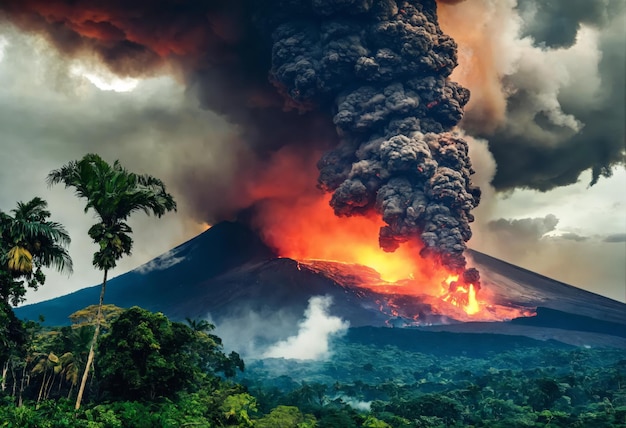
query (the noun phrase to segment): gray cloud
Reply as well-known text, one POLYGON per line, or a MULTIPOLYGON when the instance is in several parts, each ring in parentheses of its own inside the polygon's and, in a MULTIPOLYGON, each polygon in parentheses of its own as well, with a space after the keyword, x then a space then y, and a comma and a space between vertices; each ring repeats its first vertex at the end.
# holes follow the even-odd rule
POLYGON ((143 81, 136 92, 124 93, 101 91, 83 77, 71 73, 72 63, 63 59, 38 38, 24 35, 7 26, 2 26, 0 37, 6 40, 0 65, 0 125, 3 154, 0 158, 0 207, 11 210, 17 201, 39 196, 49 201, 53 218, 66 226, 72 237, 70 253, 74 260, 75 274, 70 278, 49 272, 47 284, 35 293, 27 295, 30 303, 98 283, 102 274, 91 267, 91 254, 96 250, 86 234, 93 220, 90 214, 83 214, 84 203, 61 187, 47 189, 44 179, 49 171, 89 152, 97 152, 110 161, 118 159, 129 169, 151 174, 162 178, 179 202, 179 213, 156 220, 139 214, 131 218, 135 241, 133 257, 123 259, 113 275, 127 271, 191 237, 202 230, 201 222, 208 220, 203 211, 189 203, 183 196, 188 190, 187 175, 205 183, 203 187, 208 193, 219 194, 222 187, 231 183, 233 166, 239 162, 236 130, 218 115, 199 108, 194 97, 188 95, 183 86, 170 78, 155 78, 143 81))
POLYGON ((589 238, 585 236, 582 236, 578 234, 571 232, 567 232, 554 236, 557 238, 579 242, 582 242, 588 240, 589 238))
MULTIPOLYGON (((626 245, 616 246, 601 237, 584 237, 572 232, 559 233, 555 231, 559 220, 552 214, 541 217, 517 219, 500 219, 488 222, 477 222, 475 236, 470 243, 470 247, 522 267, 575 286, 621 301, 626 301, 626 271, 623 266, 626 255, 626 245)), ((615 238, 624 235, 626 241, 626 234, 614 234, 615 238)))
POLYGON ((559 0, 553 1, 519 0, 517 6, 524 21, 524 34, 532 37, 536 43, 552 48, 569 47, 574 44, 579 30, 584 25, 601 28, 606 26, 614 16, 622 11, 623 1, 619 0, 603 0, 599 1, 589 0, 559 0))
POLYGON ((545 234, 554 230, 559 221, 554 215, 549 214, 542 218, 507 219, 500 219, 489 222, 488 227, 492 232, 505 235, 513 240, 534 241, 541 239, 545 234))
POLYGON ((613 234, 606 236, 603 240, 603 242, 610 243, 621 243, 626 242, 626 233, 615 233, 617 234, 613 234))
POLYGON ((521 188, 530 188, 544 191, 576 182, 583 171, 592 170, 592 185, 601 177, 611 175, 611 166, 625 164, 625 93, 626 55, 625 2, 618 0, 560 0, 548 2, 504 0, 500 1, 476 0, 443 7, 442 27, 459 43, 459 68, 453 76, 473 92, 462 125, 470 134, 487 139, 498 166, 492 185, 499 191, 521 188))

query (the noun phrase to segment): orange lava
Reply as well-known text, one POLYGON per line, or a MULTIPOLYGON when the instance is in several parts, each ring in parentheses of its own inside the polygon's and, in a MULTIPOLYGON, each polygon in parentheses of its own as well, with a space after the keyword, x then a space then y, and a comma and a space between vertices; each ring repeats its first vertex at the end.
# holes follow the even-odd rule
MULTIPOLYGON (((443 268, 419 255, 420 246, 417 242, 404 244, 393 253, 385 253, 378 245, 379 228, 385 224, 376 212, 368 216, 337 217, 329 204, 331 196, 311 186, 318 174, 315 164, 320 154, 296 152, 291 148, 286 148, 276 153, 264 169, 251 180, 246 180, 247 187, 241 191, 245 198, 255 201, 254 221, 266 243, 274 247, 281 256, 301 261, 306 265, 308 260, 326 261, 367 266, 375 270, 381 276, 378 281, 374 275, 371 283, 361 281, 359 285, 390 296, 390 301, 396 296, 415 296, 428 301, 436 312, 444 315, 449 314, 457 319, 476 320, 502 320, 519 316, 515 309, 491 305, 487 299, 488 293, 477 293, 476 286, 457 283, 458 277, 452 276, 443 268)), ((402 314, 411 317, 415 314, 402 314)))
POLYGON ((458 279, 458 275, 449 275, 444 282, 444 283, 448 285, 448 289, 443 292, 442 296, 443 300, 452 304, 464 310, 466 314, 471 315, 477 314, 481 309, 481 305, 477 299, 477 292, 473 283, 468 286, 457 284, 458 279))
POLYGON ((420 258, 415 247, 403 246, 394 253, 386 253, 378 247, 378 235, 380 227, 385 224, 375 212, 371 216, 337 217, 328 203, 331 196, 312 186, 316 182, 318 173, 315 163, 321 154, 316 153, 299 153, 290 148, 285 148, 274 155, 268 167, 250 183, 244 193, 248 199, 257 201, 257 211, 255 220, 265 241, 277 249, 281 256, 292 258, 297 260, 318 259, 365 265, 373 268, 379 272, 383 280, 393 282, 403 279, 415 277, 417 270, 414 262, 420 258))
POLYGON ((378 247, 378 232, 383 222, 373 217, 336 217, 329 205, 330 195, 321 195, 317 198, 306 200, 304 205, 289 208, 289 220, 280 221, 281 216, 274 219, 266 219, 271 227, 264 230, 264 238, 278 249, 282 256, 300 260, 323 260, 364 265, 375 269, 384 281, 391 282, 414 277, 416 268, 414 263, 417 253, 408 246, 403 246, 393 253, 386 253, 378 247))

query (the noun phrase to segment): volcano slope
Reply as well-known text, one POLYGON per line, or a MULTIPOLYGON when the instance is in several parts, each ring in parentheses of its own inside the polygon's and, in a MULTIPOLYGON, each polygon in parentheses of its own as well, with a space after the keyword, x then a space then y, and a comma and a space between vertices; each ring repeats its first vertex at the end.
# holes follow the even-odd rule
MULTIPOLYGON (((208 318, 219 327, 226 326, 251 340, 270 341, 283 339, 295 333, 312 296, 330 296, 332 300, 329 313, 349 322, 351 327, 413 327, 404 329, 426 333, 445 332, 459 335, 474 334, 476 338, 490 335, 525 336, 532 339, 553 340, 577 346, 606 346, 626 348, 626 305, 548 278, 475 251, 468 251, 476 267, 481 271, 483 288, 479 294, 488 299, 479 315, 471 316, 435 296, 417 295, 404 295, 400 286, 395 291, 383 286, 378 274, 368 267, 331 262, 303 262, 279 257, 261 241, 257 235, 239 223, 224 222, 132 271, 109 280, 105 301, 122 307, 139 306, 152 311, 160 311, 174 320, 208 318), (264 327, 258 328, 260 319, 264 327)), ((17 308, 16 313, 20 318, 35 319, 42 314, 47 325, 65 325, 69 323, 68 316, 75 311, 97 302, 100 289, 97 285, 54 299, 17 308)))

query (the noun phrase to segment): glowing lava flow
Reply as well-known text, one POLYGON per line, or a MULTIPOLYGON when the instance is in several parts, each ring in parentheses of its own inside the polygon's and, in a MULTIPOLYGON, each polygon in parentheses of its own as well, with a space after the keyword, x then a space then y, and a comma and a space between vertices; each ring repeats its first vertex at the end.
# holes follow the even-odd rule
MULTIPOLYGON (((463 285, 457 283, 458 277, 451 276, 442 268, 419 256, 419 246, 407 244, 403 245, 393 253, 387 253, 378 247, 378 230, 383 224, 379 218, 371 217, 336 217, 328 203, 329 195, 320 194, 315 196, 301 197, 297 204, 283 205, 275 200, 268 206, 267 215, 261 215, 263 225, 261 229, 265 240, 278 249, 281 256, 295 259, 306 265, 316 265, 316 270, 327 271, 333 263, 367 266, 379 274, 379 280, 362 282, 358 285, 382 293, 393 295, 420 296, 433 296, 461 309, 469 316, 481 313, 481 305, 477 299, 475 286, 471 285, 467 288, 463 285)), ((436 304, 441 313, 446 313, 445 304, 436 304)))
POLYGON ((445 290, 443 296, 443 300, 463 309, 468 315, 472 315, 477 314, 480 310, 480 305, 477 299, 477 293, 473 283, 467 286, 457 283, 458 279, 458 275, 450 275, 444 283, 448 285, 448 290, 445 290))
MULTIPOLYGON (((458 278, 450 277, 450 272, 419 255, 418 243, 401 245, 394 253, 388 253, 379 248, 378 241, 379 228, 385 225, 379 216, 337 217, 329 205, 330 195, 315 189, 302 191, 308 188, 305 182, 299 183, 299 177, 316 177, 318 169, 310 162, 317 156, 302 156, 284 149, 275 155, 271 164, 254 180, 248 182, 245 192, 251 200, 263 201, 256 204, 255 223, 265 242, 277 249, 279 254, 298 261, 328 275, 334 270, 348 272, 358 278, 357 285, 389 296, 389 303, 402 296, 411 300, 428 300, 434 311, 443 314, 455 312, 454 317, 459 318, 456 308, 460 310, 460 318, 476 320, 492 320, 505 319, 489 309, 492 307, 485 301, 479 302, 476 287, 457 283, 458 278), (357 268, 353 272, 348 265, 359 265, 368 267, 376 271, 366 274, 357 268), (285 176, 296 178, 286 181, 285 176), (449 287, 454 282, 452 293, 449 287)), ((416 319, 417 314, 403 313, 405 317, 416 319)))

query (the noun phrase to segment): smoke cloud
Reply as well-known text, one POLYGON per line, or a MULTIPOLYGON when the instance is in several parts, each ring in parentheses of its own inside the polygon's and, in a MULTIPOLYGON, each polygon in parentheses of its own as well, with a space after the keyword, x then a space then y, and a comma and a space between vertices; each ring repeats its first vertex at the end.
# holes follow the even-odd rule
MULTIPOLYGON (((471 210, 479 203, 480 191, 471 182, 472 167, 466 141, 449 131, 461 120, 470 92, 448 78, 457 64, 455 42, 438 27, 435 1, 305 0, 182 2, 172 0, 116 2, 53 0, 7 0, 0 7, 0 14, 22 29, 41 34, 62 52, 72 56, 95 57, 121 76, 145 76, 169 71, 185 81, 206 108, 223 115, 240 131, 233 143, 235 173, 210 178, 194 169, 181 172, 176 185, 187 184, 186 198, 201 218, 212 222, 231 217, 258 203, 258 187, 251 188, 259 173, 286 147, 299 147, 298 154, 304 157, 332 148, 319 162, 319 187, 334 194, 330 202, 337 215, 348 216, 377 212, 387 224, 380 231, 380 247, 391 252, 405 241, 420 241, 423 255, 475 281, 478 273, 467 268, 463 252, 470 237, 471 210)), ((278 197, 265 192, 265 199, 278 197)))
POLYGON ((476 0, 451 6, 442 4, 440 10, 441 25, 459 44, 460 67, 451 76, 473 92, 462 125, 470 134, 487 139, 498 168, 492 184, 499 191, 517 188, 530 188, 544 191, 576 182, 583 171, 592 170, 591 184, 595 184, 600 176, 611 176, 611 167, 625 163, 625 131, 624 76, 626 72, 625 28, 626 10, 625 3, 619 0, 567 1, 506 0, 502 1, 476 0))
POLYGON ((338 317, 329 315, 328 310, 332 302, 332 298, 328 296, 314 296, 309 301, 309 305, 305 311, 303 320, 299 324, 299 329, 297 334, 275 344, 269 347, 263 355, 263 358, 284 358, 306 360, 316 360, 326 358, 329 354, 329 342, 332 337, 343 334, 349 328, 349 323, 338 317))

